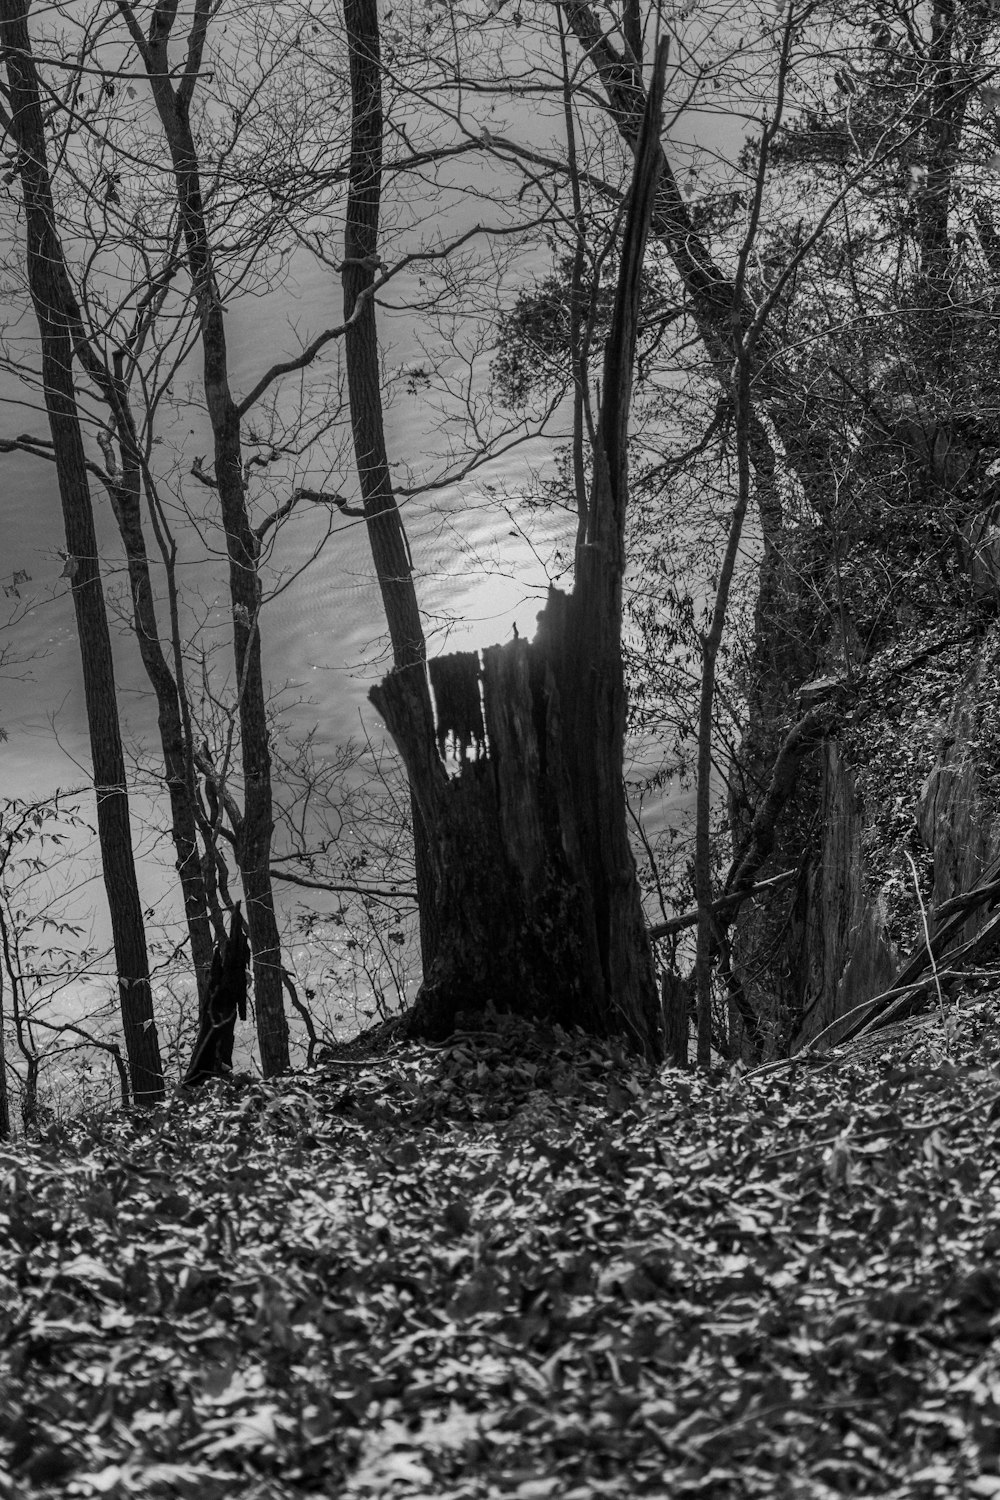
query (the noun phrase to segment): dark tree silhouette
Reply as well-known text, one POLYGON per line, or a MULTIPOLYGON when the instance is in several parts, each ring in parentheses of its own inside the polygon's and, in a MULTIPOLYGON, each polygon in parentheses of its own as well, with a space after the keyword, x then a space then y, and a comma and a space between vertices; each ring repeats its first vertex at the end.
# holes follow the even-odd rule
POLYGON ((576 555, 576 581, 570 596, 552 588, 534 641, 518 640, 477 653, 463 653, 431 661, 432 713, 422 672, 396 669, 370 694, 401 750, 428 835, 435 871, 437 950, 410 1017, 410 1029, 434 1036, 453 1030, 458 1013, 487 1005, 627 1038, 653 1060, 663 1055, 659 1005, 636 872, 627 834, 623 766, 626 708, 621 636, 628 476, 627 449, 642 264, 660 168, 659 136, 666 55, 666 43, 660 45, 636 150, 613 318, 605 351, 603 395, 594 446, 594 473, 576 555))
MULTIPOLYGON (((384 117, 377 0, 346 0, 344 14, 350 57, 352 123, 343 269, 345 332, 344 348, 353 439, 365 520, 397 669, 414 668, 418 684, 425 684, 426 646, 403 524, 392 483, 385 438, 378 337, 373 289, 378 261, 384 117)), ((416 875, 419 895, 421 954, 425 973, 432 966, 436 942, 434 874, 419 803, 411 797, 416 875)))
POLYGON ((156 3, 150 10, 145 33, 134 8, 123 0, 119 7, 146 72, 170 157, 187 268, 198 310, 206 406, 213 434, 215 477, 227 546, 235 664, 239 690, 239 718, 245 805, 235 847, 247 905, 247 921, 253 944, 254 987, 261 1058, 265 1077, 285 1071, 289 1066, 288 1027, 283 1007, 280 940, 275 913, 270 868, 273 809, 270 751, 261 660, 260 622, 261 588, 259 575, 260 539, 250 524, 242 462, 241 409, 232 393, 225 310, 217 277, 191 107, 214 5, 208 0, 195 0, 183 68, 175 72, 169 57, 178 9, 176 3, 156 3))
POLYGON ((74 345, 66 310, 66 288, 48 165, 38 76, 32 54, 24 0, 4 0, 0 8, 0 36, 5 52, 8 109, 0 119, 17 148, 25 217, 28 279, 39 331, 43 385, 63 516, 67 561, 81 653, 102 862, 111 919, 122 1016, 134 1097, 139 1104, 163 1098, 163 1077, 153 1012, 143 918, 134 862, 125 768, 117 706, 114 670, 73 370, 74 345))
POLYGON ((209 980, 201 1003, 199 1033, 184 1080, 185 1087, 195 1085, 214 1077, 226 1077, 231 1073, 236 1019, 245 1020, 247 1011, 248 970, 251 954, 239 902, 234 909, 228 937, 215 946, 209 980))

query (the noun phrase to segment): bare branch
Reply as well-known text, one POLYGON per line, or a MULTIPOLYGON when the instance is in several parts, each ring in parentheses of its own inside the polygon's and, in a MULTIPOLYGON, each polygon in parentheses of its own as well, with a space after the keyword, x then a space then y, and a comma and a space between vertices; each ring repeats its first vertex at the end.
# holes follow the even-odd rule
MULTIPOLYGON (((282 968, 282 981, 293 1007, 301 1017, 308 1036, 306 1067, 312 1067, 318 1042, 312 1016, 308 1008, 300 999, 293 979, 288 970, 282 968)), ((307 995, 312 993, 307 990, 307 995)))
POLYGON ((416 890, 365 886, 338 882, 317 880, 302 876, 283 870, 272 865, 272 877, 304 888, 324 891, 336 894, 353 894, 371 898, 391 904, 401 901, 417 901, 417 894, 416 890))
MULTIPOLYGON (((796 877, 798 871, 790 870, 769 878, 759 883, 740 890, 731 892, 715 900, 708 909, 712 915, 731 911, 745 900, 760 893, 777 889, 788 883, 796 877)), ((697 909, 692 909, 648 928, 647 935, 650 941, 656 941, 696 925, 700 915, 697 909)))
POLYGON ((193 460, 190 471, 191 475, 207 487, 217 490, 218 486, 216 479, 204 468, 204 456, 198 456, 193 460))
MULTIPOLYGON (((469 241, 481 235, 499 237, 510 234, 521 234, 536 221, 508 228, 477 223, 447 243, 432 249, 425 249, 407 254, 360 292, 350 315, 343 323, 320 334, 297 357, 274 364, 235 408, 241 420, 275 380, 307 367, 328 343, 343 336, 357 323, 367 302, 412 264, 446 259, 469 241)), ((339 272, 346 265, 366 263, 346 260, 335 266, 339 272)), ((383 263, 372 260, 372 270, 383 263)))
MULTIPOLYGON (((275 363, 258 381, 247 396, 237 406, 237 413, 241 419, 274 382, 285 375, 306 368, 328 343, 343 336, 360 311, 360 302, 350 319, 339 325, 320 334, 297 356, 291 359, 275 363)), ((374 295, 375 285, 367 291, 367 296, 374 295)), ((385 277, 376 284, 383 284, 385 277)))
POLYGON ((335 505, 342 515, 354 518, 364 519, 365 513, 363 508, 350 505, 346 498, 338 493, 319 491, 299 486, 293 493, 289 499, 263 521, 254 531, 258 541, 262 541, 269 531, 293 509, 300 499, 304 499, 312 502, 335 505))
MULTIPOLYGON (((38 438, 28 435, 21 435, 13 439, 0 439, 0 453, 7 453, 21 451, 50 462, 56 462, 52 440, 47 438, 38 438)), ((87 459, 85 463, 87 471, 93 474, 104 485, 109 485, 109 477, 94 461, 87 459)))
POLYGON ((127 1107, 129 1100, 128 1076, 124 1060, 118 1043, 97 1038, 78 1025, 67 1021, 51 1022, 33 1013, 30 1018, 30 1024, 51 1031, 59 1033, 69 1032, 84 1038, 83 1044, 107 1052, 113 1059, 118 1075, 123 1107, 127 1107))
POLYGON ((778 819, 794 789, 801 761, 830 731, 837 715, 833 705, 826 703, 809 710, 787 733, 778 750, 771 773, 770 784, 755 810, 744 847, 734 862, 726 883, 730 894, 738 895, 750 887, 756 874, 773 850, 778 819))

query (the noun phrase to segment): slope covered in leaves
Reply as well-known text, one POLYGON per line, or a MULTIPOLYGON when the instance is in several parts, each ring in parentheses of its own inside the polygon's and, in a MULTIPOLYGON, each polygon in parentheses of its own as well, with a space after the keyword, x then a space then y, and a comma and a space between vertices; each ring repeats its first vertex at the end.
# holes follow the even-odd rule
POLYGON ((995 1135, 1000 1099, 996 1011, 986 1004, 950 1027, 949 1041, 866 1064, 745 1081, 634 1073, 625 1060, 582 1038, 515 1028, 370 1063, 334 1064, 280 1084, 175 1102, 155 1115, 76 1124, 47 1142, 0 1150, 0 1496, 85 1497, 515 1496, 525 1500, 596 1496, 1000 1496, 1000 1214, 995 1135))

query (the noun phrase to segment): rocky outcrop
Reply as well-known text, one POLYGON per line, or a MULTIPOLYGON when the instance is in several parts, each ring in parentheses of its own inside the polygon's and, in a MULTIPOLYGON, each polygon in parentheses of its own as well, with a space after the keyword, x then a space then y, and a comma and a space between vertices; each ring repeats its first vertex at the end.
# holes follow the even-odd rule
POLYGON ((863 850, 865 815, 854 775, 838 742, 829 739, 824 747, 820 844, 809 877, 805 936, 808 954, 805 1005, 793 1042, 793 1051, 803 1046, 861 1003, 891 985, 899 953, 888 934, 884 901, 878 891, 872 891, 863 850))
MULTIPOLYGON (((1000 682, 984 683, 986 660, 980 660, 957 694, 948 729, 937 762, 921 788, 916 811, 917 828, 933 860, 932 908, 939 907, 951 898, 972 889, 1000 851, 1000 823, 997 818, 995 779, 996 744, 983 746, 981 733, 983 712, 993 706, 984 700, 995 697, 1000 682), (984 750, 992 759, 984 760, 984 750)), ((962 939, 973 937, 978 919, 974 913, 964 927, 962 939)))
POLYGON ((965 562, 976 597, 996 607, 1000 599, 1000 507, 994 505, 969 518, 959 528, 961 545, 965 554, 965 562))
POLYGON ((980 964, 993 955, 991 894, 956 904, 1000 864, 1000 449, 959 404, 913 378, 912 369, 893 399, 862 432, 836 511, 792 528, 762 569, 751 668, 747 675, 747 726, 731 779, 730 823, 737 860, 790 723, 816 693, 836 692, 839 718, 829 739, 804 762, 775 834, 775 853, 758 876, 795 871, 796 886, 741 912, 732 927, 729 983, 754 1009, 770 1056, 786 1054, 822 1035, 831 1043, 863 1021, 865 1004, 905 974, 910 990, 921 990, 929 964, 925 917, 936 956, 956 955, 965 941, 964 962, 980 964), (852 1025, 837 1023, 862 1006, 852 1025), (936 930, 934 913, 950 902, 936 930))
MULTIPOLYGON (((885 884, 874 877, 868 836, 876 811, 866 804, 843 747, 831 742, 826 745, 822 781, 822 831, 811 878, 806 933, 809 997, 793 1046, 797 1050, 824 1032, 824 1044, 833 1045, 847 1028, 847 1015, 892 986, 906 959, 892 936, 885 884)), ((910 889, 912 951, 918 954, 924 944, 921 902, 926 912, 932 940, 936 931, 935 913, 954 898, 973 891, 1000 855, 1000 826, 995 726, 1000 642, 995 631, 988 636, 955 691, 950 712, 933 767, 921 784, 914 783, 911 807, 916 832, 926 851, 925 859, 915 859, 909 871, 922 866, 923 890, 910 889)), ((976 937, 989 913, 979 906, 946 939, 948 952, 976 937)), ((863 768, 869 799, 879 782, 871 767, 863 768)), ((906 860, 906 849, 878 851, 906 860)))
MULTIPOLYGON (((771 874, 798 861, 799 877, 794 890, 742 914, 734 930, 733 953, 740 980, 762 1023, 767 1057, 798 1050, 822 1036, 823 1045, 833 1045, 864 1017, 863 1005, 893 987, 899 975, 925 967, 924 914, 935 938, 935 912, 970 891, 995 867, 1000 849, 1000 625, 983 623, 974 631, 955 625, 936 639, 898 643, 859 680, 832 737, 826 738, 805 769, 785 826, 799 841, 786 837, 771 874)), ((980 902, 956 922, 952 907, 947 931, 937 934, 943 957, 983 931, 993 908, 980 902)), ((982 962, 982 941, 968 955, 982 962)))

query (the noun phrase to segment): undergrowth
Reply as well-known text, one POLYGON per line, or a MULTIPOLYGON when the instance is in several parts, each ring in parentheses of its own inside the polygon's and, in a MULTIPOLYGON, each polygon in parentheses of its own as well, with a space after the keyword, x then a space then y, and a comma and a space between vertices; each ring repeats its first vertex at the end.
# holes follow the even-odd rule
POLYGON ((999 1008, 984 1001, 878 1059, 746 1079, 646 1072, 624 1054, 584 1037, 508 1023, 437 1049, 412 1047, 376 1060, 341 1060, 271 1085, 214 1087, 149 1113, 82 1117, 0 1155, 0 1496, 18 1500, 58 1496, 162 1497, 439 1496, 452 1500, 609 1496, 1000 1496, 1000 1173, 989 1147, 1000 1111, 999 1008))

